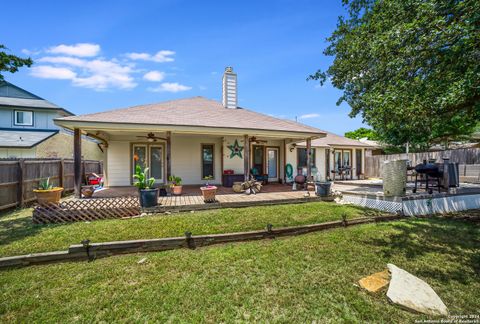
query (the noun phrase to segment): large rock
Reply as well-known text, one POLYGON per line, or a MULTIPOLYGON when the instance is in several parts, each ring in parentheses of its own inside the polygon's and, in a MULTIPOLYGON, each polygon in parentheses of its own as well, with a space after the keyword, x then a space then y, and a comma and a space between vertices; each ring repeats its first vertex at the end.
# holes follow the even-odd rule
POLYGON ((411 310, 429 315, 448 315, 448 311, 446 306, 432 288, 427 283, 404 270, 399 268, 392 264, 388 264, 387 266, 391 274, 391 279, 387 294, 390 301, 411 310))

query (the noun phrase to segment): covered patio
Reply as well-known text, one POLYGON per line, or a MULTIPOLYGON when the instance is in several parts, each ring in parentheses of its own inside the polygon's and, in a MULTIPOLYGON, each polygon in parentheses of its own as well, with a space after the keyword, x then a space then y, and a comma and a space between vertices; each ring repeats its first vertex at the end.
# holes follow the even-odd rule
MULTIPOLYGON (((174 209, 177 207, 181 207, 194 210, 195 209, 211 208, 218 207, 240 207, 252 205, 266 204, 295 203, 326 200, 323 198, 315 196, 314 192, 310 192, 303 190, 292 191, 291 185, 280 184, 276 183, 267 185, 262 187, 262 192, 256 194, 247 195, 243 193, 235 193, 232 188, 219 186, 216 195, 216 203, 204 203, 201 192, 198 186, 192 185, 188 185, 184 186, 182 195, 177 196, 171 195, 163 197, 159 197, 159 207, 163 209, 167 208, 174 209)), ((138 196, 138 188, 131 186, 126 186, 122 187, 114 187, 108 188, 95 192, 93 198, 114 198, 121 197, 138 196)))

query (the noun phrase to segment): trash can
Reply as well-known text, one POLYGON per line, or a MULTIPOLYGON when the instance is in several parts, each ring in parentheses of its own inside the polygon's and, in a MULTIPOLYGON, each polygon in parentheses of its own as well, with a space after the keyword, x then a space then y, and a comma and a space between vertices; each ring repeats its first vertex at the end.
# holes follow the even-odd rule
POLYGON ((315 192, 317 196, 325 197, 330 196, 331 192, 331 182, 315 182, 315 192))

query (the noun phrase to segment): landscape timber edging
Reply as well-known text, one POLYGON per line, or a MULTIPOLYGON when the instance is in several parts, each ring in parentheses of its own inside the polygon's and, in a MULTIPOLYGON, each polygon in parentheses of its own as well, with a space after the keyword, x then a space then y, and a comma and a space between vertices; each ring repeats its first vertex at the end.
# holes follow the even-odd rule
POLYGON ((81 244, 71 245, 67 251, 58 251, 6 257, 0 258, 0 269, 58 262, 71 261, 91 260, 121 254, 125 254, 143 252, 156 252, 182 248, 188 248, 193 249, 200 247, 216 244, 266 239, 272 239, 278 237, 299 235, 319 231, 330 229, 383 221, 397 220, 405 217, 402 215, 399 214, 369 218, 366 217, 349 220, 345 220, 306 225, 279 228, 275 229, 271 225, 267 225, 267 229, 254 231, 217 234, 212 234, 193 236, 190 232, 186 232, 184 237, 175 237, 155 239, 122 241, 97 243, 92 243, 85 241, 81 244))

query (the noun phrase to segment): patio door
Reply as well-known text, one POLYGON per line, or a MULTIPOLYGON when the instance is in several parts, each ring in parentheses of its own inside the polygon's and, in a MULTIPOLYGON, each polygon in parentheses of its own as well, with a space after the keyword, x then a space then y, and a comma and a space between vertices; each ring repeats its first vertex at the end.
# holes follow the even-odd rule
POLYGON ((163 145, 135 144, 134 144, 132 148, 133 164, 133 171, 139 164, 142 169, 146 167, 149 168, 148 173, 148 177, 154 177, 157 183, 164 183, 164 156, 163 145))
POLYGON ((267 161, 266 159, 267 165, 268 181, 271 182, 278 182, 279 180, 279 149, 277 148, 271 148, 271 147, 266 149, 267 153, 267 161))

